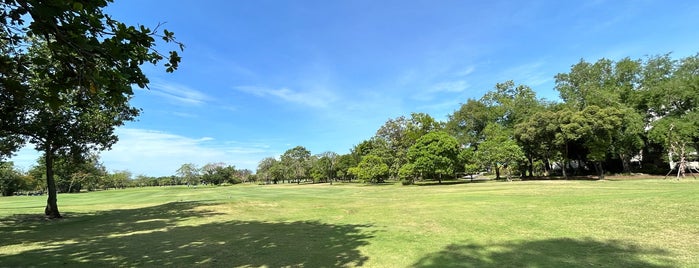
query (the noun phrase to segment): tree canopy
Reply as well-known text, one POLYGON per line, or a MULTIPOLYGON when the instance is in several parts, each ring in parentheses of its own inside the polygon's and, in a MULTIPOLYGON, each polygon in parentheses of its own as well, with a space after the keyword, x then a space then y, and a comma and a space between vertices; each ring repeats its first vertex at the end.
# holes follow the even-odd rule
POLYGON ((163 54, 155 49, 156 37, 165 42, 175 42, 181 51, 184 45, 176 42, 172 32, 140 26, 130 26, 113 19, 102 11, 112 1, 83 1, 63 0, 50 2, 34 0, 13 0, 0 2, 0 45, 3 52, 0 61, 2 97, 0 108, 3 123, 0 127, 0 152, 5 156, 15 151, 28 141, 45 154, 46 176, 49 195, 45 212, 49 218, 61 218, 57 205, 53 166, 55 157, 59 155, 70 155, 76 159, 89 152, 109 149, 117 140, 114 129, 133 119, 139 114, 139 110, 129 105, 129 101, 133 94, 132 84, 144 88, 150 82, 139 66, 145 63, 155 64, 166 59, 165 69, 169 72, 176 70, 181 59, 176 50, 163 54))

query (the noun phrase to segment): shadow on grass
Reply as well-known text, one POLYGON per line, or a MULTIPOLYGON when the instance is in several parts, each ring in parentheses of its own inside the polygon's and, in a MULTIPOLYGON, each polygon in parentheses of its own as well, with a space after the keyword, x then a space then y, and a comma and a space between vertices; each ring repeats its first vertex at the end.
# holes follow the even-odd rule
POLYGON ((437 181, 426 181, 416 182, 415 185, 420 186, 440 186, 453 185, 469 183, 469 181, 467 180, 444 180, 440 183, 437 181))
POLYGON ((525 177, 521 177, 520 180, 525 181, 558 181, 562 180, 575 181, 596 181, 600 180, 598 176, 586 175, 578 175, 574 176, 570 176, 566 177, 560 176, 543 176, 525 177))
POLYGON ((207 267, 259 266, 274 267, 328 267, 361 266, 369 259, 361 254, 358 248, 368 244, 368 239, 374 235, 364 230, 370 226, 362 225, 334 225, 313 221, 288 222, 228 221, 194 225, 197 219, 213 216, 218 213, 206 209, 206 204, 195 202, 180 202, 145 208, 107 211, 95 214, 73 215, 58 221, 47 221, 35 216, 18 215, 0 219, 0 253, 0 267, 73 267, 77 266, 94 267, 104 266, 115 267, 167 266, 184 267, 198 266, 207 267))
POLYGON ((566 239, 551 239, 545 240, 508 243, 484 246, 476 244, 452 244, 438 252, 430 254, 420 259, 413 267, 438 267, 442 268, 457 267, 575 267, 675 267, 668 257, 669 253, 662 249, 648 249, 624 242, 618 241, 600 241, 588 239, 584 240, 566 239), (642 256, 649 257, 663 264, 652 263, 642 258, 642 256))

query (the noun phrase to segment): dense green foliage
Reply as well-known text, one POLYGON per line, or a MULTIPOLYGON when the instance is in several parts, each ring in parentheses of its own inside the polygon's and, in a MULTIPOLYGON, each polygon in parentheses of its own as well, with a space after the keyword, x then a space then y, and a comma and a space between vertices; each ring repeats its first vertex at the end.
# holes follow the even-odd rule
POLYGON ((385 163, 381 157, 374 155, 370 154, 365 156, 364 156, 357 166, 349 169, 349 172, 353 174, 360 180, 364 182, 375 183, 379 183, 384 181, 387 177, 389 173, 389 166, 385 163))
POLYGON ((156 37, 168 42, 175 42, 173 33, 163 29, 162 33, 143 26, 130 26, 115 20, 102 12, 111 0, 85 1, 63 0, 58 1, 10 0, 0 2, 0 49, 3 53, 0 59, 0 87, 3 96, 0 102, 0 160, 15 151, 27 142, 33 144, 37 150, 44 152, 48 197, 45 213, 52 218, 60 218, 56 196, 57 190, 54 175, 54 160, 60 157, 83 158, 91 152, 108 149, 118 140, 113 129, 134 119, 140 112, 128 103, 133 94, 132 84, 144 88, 150 82, 140 68, 143 63, 156 63, 167 58, 166 69, 170 73, 177 68, 180 58, 176 51, 172 51, 166 56, 155 50, 156 37))
POLYGON ((438 180, 441 184, 442 178, 450 178, 454 175, 459 148, 457 140, 445 132, 441 131, 437 131, 428 133, 419 138, 409 149, 407 154, 409 163, 403 172, 408 174, 412 168, 412 173, 426 179, 438 180))

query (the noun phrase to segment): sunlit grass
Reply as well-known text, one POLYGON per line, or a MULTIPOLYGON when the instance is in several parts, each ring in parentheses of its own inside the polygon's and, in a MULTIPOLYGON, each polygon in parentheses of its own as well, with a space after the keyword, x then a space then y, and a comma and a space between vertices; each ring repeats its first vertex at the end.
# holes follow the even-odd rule
POLYGON ((0 266, 167 266, 327 267, 348 266, 385 267, 576 267, 602 266, 689 267, 699 265, 699 180, 680 180, 584 181, 538 181, 474 183, 422 186, 338 184, 298 185, 239 185, 227 187, 157 187, 59 195, 59 205, 66 219, 49 221, 40 217, 46 197, 0 197, 0 266))

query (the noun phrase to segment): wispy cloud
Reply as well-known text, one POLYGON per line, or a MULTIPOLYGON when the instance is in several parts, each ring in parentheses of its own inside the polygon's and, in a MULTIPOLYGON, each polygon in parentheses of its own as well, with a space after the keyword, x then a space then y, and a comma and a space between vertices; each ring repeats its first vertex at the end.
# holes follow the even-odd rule
POLYGON ((179 117, 186 118, 197 118, 198 116, 194 114, 183 112, 172 112, 171 114, 179 117))
POLYGON ((436 84, 431 87, 428 91, 433 93, 442 92, 451 92, 453 93, 458 92, 462 92, 468 88, 469 88, 469 83, 464 80, 456 80, 458 81, 453 81, 441 82, 436 84))
POLYGON ((159 81, 151 83, 150 87, 154 93, 165 97, 171 101, 175 102, 176 104, 197 106, 202 105, 211 100, 212 98, 200 91, 191 88, 185 85, 167 82, 159 81))
POLYGON ((419 91, 413 95, 412 99, 419 101, 431 101, 435 99, 440 95, 458 93, 462 92, 469 88, 470 86, 468 82, 464 80, 456 80, 450 81, 439 82, 428 87, 424 90, 419 91))
POLYGON ((476 70, 475 66, 468 66, 466 68, 456 72, 455 75, 460 77, 467 76, 471 74, 476 70))
POLYGON ((239 86, 234 88, 242 92, 255 95, 261 97, 270 97, 287 102, 293 103, 316 108, 326 108, 337 98, 334 93, 326 90, 295 91, 288 88, 283 88, 277 89, 254 86, 239 86))
POLYGON ((547 83, 552 82, 554 74, 550 73, 545 70, 546 63, 543 59, 538 61, 532 62, 524 64, 507 69, 503 73, 503 77, 509 77, 517 83, 522 84, 533 87, 541 86, 547 83))
POLYGON ((255 169, 258 161, 262 158, 276 153, 266 145, 259 143, 231 142, 219 141, 211 137, 192 138, 165 132, 143 129, 123 128, 117 130, 120 141, 115 144, 111 150, 102 153, 102 159, 106 167, 111 170, 128 170, 136 174, 141 174, 157 176, 172 175, 183 163, 193 163, 199 166, 213 162, 224 162, 242 168, 255 169))

